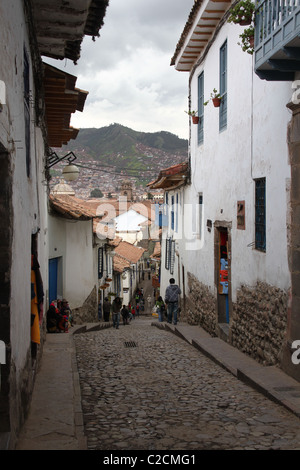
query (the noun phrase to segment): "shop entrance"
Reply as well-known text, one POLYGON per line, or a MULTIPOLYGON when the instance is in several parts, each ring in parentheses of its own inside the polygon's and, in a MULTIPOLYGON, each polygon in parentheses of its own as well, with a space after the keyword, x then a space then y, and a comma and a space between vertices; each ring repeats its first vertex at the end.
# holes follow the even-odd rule
POLYGON ((231 267, 230 258, 230 244, 228 228, 226 227, 217 227, 215 233, 215 270, 217 290, 218 323, 229 324, 230 314, 230 301, 231 297, 230 292, 230 265, 231 267))

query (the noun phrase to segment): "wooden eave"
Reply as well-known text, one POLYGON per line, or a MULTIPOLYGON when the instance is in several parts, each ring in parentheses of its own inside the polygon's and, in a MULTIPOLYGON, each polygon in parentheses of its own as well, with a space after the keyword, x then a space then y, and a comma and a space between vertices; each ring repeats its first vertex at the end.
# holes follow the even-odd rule
POLYGON ((48 145, 51 147, 60 147, 67 144, 72 139, 76 139, 79 130, 70 126, 70 122, 72 113, 83 110, 85 102, 88 92, 75 87, 77 78, 45 63, 44 66, 44 79, 45 114, 48 136, 48 145))
POLYGON ((79 59, 80 55, 82 39, 86 35, 94 37, 99 36, 99 31, 104 23, 104 19, 109 2, 109 0, 70 0, 66 2, 65 0, 31 0, 32 10, 35 27, 36 38, 41 56, 45 56, 57 59, 69 59, 75 62, 79 59))
POLYGON ((156 189, 160 188, 166 190, 170 190, 177 189, 186 184, 188 176, 188 163, 182 163, 160 171, 158 178, 154 181, 150 182, 147 186, 151 189, 156 189))
POLYGON ((68 219, 85 221, 92 220, 95 216, 94 210, 89 208, 85 201, 79 199, 73 196, 65 195, 49 195, 49 201, 50 209, 52 214, 68 219))
POLYGON ((171 61, 171 65, 179 71, 190 71, 207 46, 225 13, 231 5, 231 0, 195 0, 187 22, 182 33, 171 61))

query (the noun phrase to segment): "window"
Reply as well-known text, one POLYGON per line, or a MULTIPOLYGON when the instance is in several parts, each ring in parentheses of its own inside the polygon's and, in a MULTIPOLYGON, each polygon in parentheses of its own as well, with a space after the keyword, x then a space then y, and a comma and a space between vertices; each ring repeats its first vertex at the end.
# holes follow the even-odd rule
POLYGON ((219 110, 219 131, 226 129, 227 125, 227 40, 223 45, 220 49, 220 94, 222 98, 221 103, 219 110))
POLYGON ((204 139, 204 72, 203 72, 199 75, 198 80, 198 114, 199 118, 198 129, 198 144, 202 144, 204 139))
POLYGON ((101 279, 103 276, 103 247, 99 247, 98 250, 98 279, 101 279))
POLYGON ((199 195, 199 201, 198 199, 199 205, 199 239, 203 238, 202 237, 202 233, 203 225, 202 221, 203 215, 203 195, 201 192, 199 195))
POLYGON ((27 53, 24 48, 24 66, 23 75, 24 97, 24 112, 25 134, 25 141, 26 163, 26 167, 27 177, 31 176, 30 175, 30 82, 29 75, 30 77, 29 61, 27 53))
POLYGON ((265 252, 266 250, 266 178, 255 179, 255 249, 265 252))
POLYGON ((176 223, 175 228, 176 232, 178 232, 178 228, 179 212, 179 196, 177 192, 176 197, 176 223))
POLYGON ((173 274, 174 270, 175 256, 175 240, 170 239, 172 238, 167 238, 169 239, 166 239, 166 250, 165 265, 165 269, 170 270, 170 274, 173 274))
POLYGON ((171 198, 171 229, 174 230, 175 226, 175 209, 174 205, 175 201, 174 203, 175 199, 173 195, 171 198))

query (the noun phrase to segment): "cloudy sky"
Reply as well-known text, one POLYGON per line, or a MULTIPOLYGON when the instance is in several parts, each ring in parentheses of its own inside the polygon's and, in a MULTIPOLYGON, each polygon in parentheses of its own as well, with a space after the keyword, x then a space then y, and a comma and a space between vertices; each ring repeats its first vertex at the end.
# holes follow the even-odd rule
POLYGON ((176 71, 170 62, 195 0, 110 0, 104 20, 104 25, 100 31, 100 36, 94 43, 91 37, 85 37, 81 49, 81 56, 76 66, 70 61, 54 61, 43 57, 44 61, 78 77, 75 86, 89 92, 83 113, 77 112, 72 116, 71 125, 78 128, 103 127, 116 122, 138 131, 154 132, 163 130, 171 132, 182 138, 188 138, 188 116, 184 111, 188 109, 188 73, 176 71))

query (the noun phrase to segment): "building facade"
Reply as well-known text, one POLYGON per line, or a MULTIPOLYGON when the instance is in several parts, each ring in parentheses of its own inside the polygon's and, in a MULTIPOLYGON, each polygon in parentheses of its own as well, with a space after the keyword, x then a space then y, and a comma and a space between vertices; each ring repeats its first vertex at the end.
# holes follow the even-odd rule
POLYGON ((0 290, 1 294, 0 329, 1 359, 0 371, 1 377, 0 404, 0 446, 4 449, 11 449, 15 447, 18 434, 28 411, 35 375, 45 336, 45 313, 48 307, 48 183, 49 179, 48 160, 51 154, 51 147, 58 147, 75 137, 79 131, 70 127, 70 114, 83 107, 85 95, 74 89, 74 82, 63 72, 56 71, 41 62, 42 55, 58 59, 68 58, 76 62, 80 55, 80 45, 84 35, 98 36, 108 2, 104 0, 89 0, 84 5, 75 2, 72 9, 66 11, 64 2, 43 2, 15 0, 2 0, 0 8, 0 151, 2 183, 0 192, 1 222, 1 263, 0 290), (60 73, 59 87, 54 81, 53 73, 60 73), (80 15, 80 26, 74 29, 74 23, 80 15), (69 92, 71 86, 73 97, 69 92))
POLYGON ((165 190, 165 202, 169 216, 162 248, 162 291, 167 287, 168 277, 175 277, 182 289, 185 316, 190 323, 201 325, 213 335, 219 336, 265 365, 278 364, 288 370, 283 358, 287 340, 289 299, 292 287, 289 255, 292 217, 291 192, 291 166, 287 135, 292 113, 287 107, 292 97, 292 80, 264 81, 256 74, 253 65, 253 50, 244 51, 240 45, 245 26, 228 23, 231 2, 196 1, 193 7, 171 62, 178 71, 187 72, 189 85, 189 111, 195 111, 199 119, 196 125, 190 119, 190 143, 189 174, 186 184, 179 190, 165 190), (210 98, 215 92, 221 96, 221 103, 216 108, 210 98))

